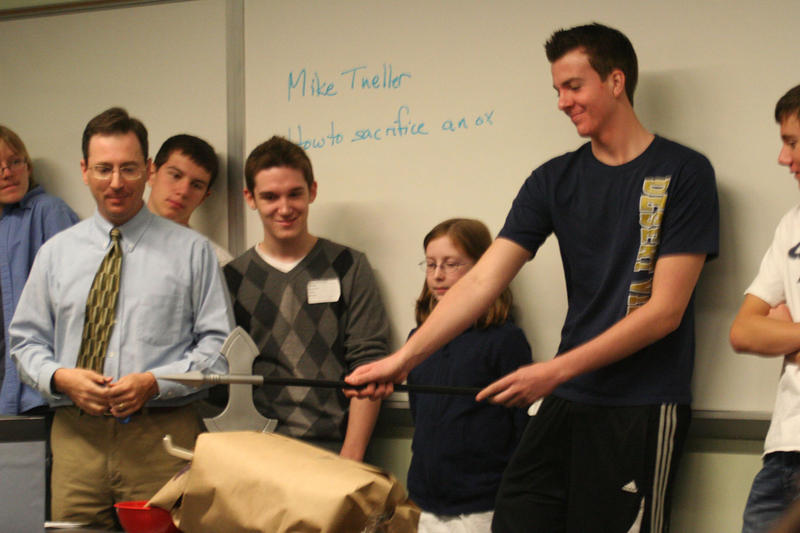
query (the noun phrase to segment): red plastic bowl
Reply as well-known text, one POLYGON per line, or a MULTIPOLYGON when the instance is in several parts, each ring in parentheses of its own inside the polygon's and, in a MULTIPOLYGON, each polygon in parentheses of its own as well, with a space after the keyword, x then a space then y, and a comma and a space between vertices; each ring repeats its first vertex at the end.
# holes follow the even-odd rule
POLYGON ((155 507, 148 507, 146 501, 127 501, 114 504, 121 524, 126 533, 181 533, 174 525, 170 513, 163 509, 155 507))

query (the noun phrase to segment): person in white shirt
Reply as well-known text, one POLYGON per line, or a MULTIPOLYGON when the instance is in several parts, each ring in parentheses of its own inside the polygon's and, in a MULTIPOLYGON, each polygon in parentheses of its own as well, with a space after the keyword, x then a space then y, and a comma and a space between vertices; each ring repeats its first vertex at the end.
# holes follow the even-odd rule
MULTIPOLYGON (((743 517, 743 533, 756 533, 770 531, 775 522, 800 495, 800 371, 798 356, 800 348, 800 288, 800 204, 786 213, 776 229, 772 243, 764 256, 757 276, 745 292, 745 298, 733 323, 730 334, 731 343, 736 351, 784 358, 771 424, 764 445, 763 467, 754 479, 743 517)), ((776 104, 775 118, 779 125, 782 142, 778 163, 789 168, 795 180, 800 181, 800 84, 786 93, 776 104)))

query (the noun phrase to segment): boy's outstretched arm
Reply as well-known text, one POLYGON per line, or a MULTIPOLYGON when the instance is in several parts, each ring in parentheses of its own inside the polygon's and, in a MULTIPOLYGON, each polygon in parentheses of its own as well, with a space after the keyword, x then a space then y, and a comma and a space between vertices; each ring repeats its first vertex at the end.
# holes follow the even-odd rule
POLYGON ((497 238, 472 269, 449 290, 428 318, 417 331, 398 351, 378 361, 360 366, 344 379, 349 383, 355 385, 369 384, 363 390, 345 390, 346 396, 377 399, 387 397, 394 391, 393 384, 404 381, 411 369, 474 323, 508 285, 530 257, 530 251, 507 239, 497 238))

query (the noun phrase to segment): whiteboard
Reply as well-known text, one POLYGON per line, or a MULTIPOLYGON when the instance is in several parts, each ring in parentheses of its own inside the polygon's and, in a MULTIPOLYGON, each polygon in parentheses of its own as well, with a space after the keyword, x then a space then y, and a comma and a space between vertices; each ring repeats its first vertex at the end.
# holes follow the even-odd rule
MULTIPOLYGON (((123 105, 149 127, 153 152, 165 138, 182 130, 206 138, 224 158, 232 120, 226 109, 226 37, 244 38, 244 69, 230 74, 245 79, 244 127, 232 133, 244 136, 245 153, 275 133, 307 144, 320 190, 310 214, 311 231, 366 252, 378 277, 393 329, 393 345, 398 347, 413 325, 413 305, 424 278, 415 265, 422 259, 422 237, 436 223, 453 215, 480 218, 496 234, 521 183, 536 166, 583 143, 558 109, 542 44, 555 29, 595 21, 619 28, 631 38, 640 59, 640 80, 634 104, 641 121, 652 131, 692 147, 707 155, 716 169, 721 207, 720 257, 706 266, 697 290, 697 356, 693 389, 698 410, 771 411, 780 362, 731 352, 727 331, 781 215, 797 202, 797 189, 786 170, 776 164, 780 136, 771 114, 777 98, 800 81, 795 73, 796 31, 790 15, 797 7, 790 1, 707 0, 690 3, 621 0, 577 1, 394 1, 334 0, 322 2, 244 0, 244 26, 225 25, 225 1, 198 0, 0 21, 0 121, 20 132, 34 159, 39 179, 86 218, 95 206, 79 178, 80 136, 87 119, 110 105, 123 105)), ((518 318, 539 361, 554 356, 567 300, 557 245, 551 238, 513 283, 518 318)), ((223 182, 195 218, 196 228, 225 245, 227 226, 242 222, 229 219, 227 206, 242 203, 242 198, 226 198, 223 182)), ((262 229, 256 214, 246 209, 242 233, 248 247, 261 239, 262 229)))
MULTIPOLYGON (((789 2, 731 2, 659 3, 627 1, 577 2, 506 1, 268 2, 245 2, 246 144, 248 150, 275 133, 287 136, 308 148, 320 188, 310 213, 312 232, 365 250, 377 273, 392 320, 395 344, 401 343, 413 325, 413 304, 424 278, 414 265, 423 258, 422 237, 435 223, 455 215, 483 219, 494 233, 499 231, 515 193, 531 171, 549 158, 576 148, 583 142, 557 107, 543 44, 554 29, 597 20, 623 30, 634 43, 640 62, 640 83, 635 100, 638 114, 647 128, 704 152, 716 167, 722 212, 720 258, 708 264, 697 291, 698 342, 694 391, 696 408, 747 411, 771 411, 779 369, 778 361, 732 354, 727 331, 781 214, 797 201, 793 182, 776 161, 780 138, 771 113, 777 98, 800 80, 793 73, 796 32, 787 14, 795 5, 789 2)), ((538 361, 554 356, 567 300, 557 246, 551 239, 513 283, 519 319, 538 361)), ((261 225, 253 212, 247 212, 246 241, 250 246, 262 237, 261 225)))

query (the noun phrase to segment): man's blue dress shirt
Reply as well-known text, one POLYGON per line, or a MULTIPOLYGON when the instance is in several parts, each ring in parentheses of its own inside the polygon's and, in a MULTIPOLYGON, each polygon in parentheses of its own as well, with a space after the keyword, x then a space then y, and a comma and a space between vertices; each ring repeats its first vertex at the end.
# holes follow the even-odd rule
MULTIPOLYGON (((216 256, 208 240, 192 230, 155 215, 143 207, 135 217, 121 226, 123 258, 115 325, 112 331, 105 360, 104 374, 116 380, 129 374, 150 371, 157 379, 160 392, 147 405, 179 405, 187 403, 198 389, 157 378, 162 375, 193 371, 227 373, 227 364, 219 351, 233 324, 227 292, 223 286, 216 256)), ((61 233, 43 245, 32 269, 9 329, 10 351, 25 382, 38 389, 52 406, 69 405, 70 399, 51 390, 51 379, 57 368, 75 368, 81 341, 87 296, 97 270, 111 243, 110 232, 113 225, 96 212, 94 216, 61 233)))

